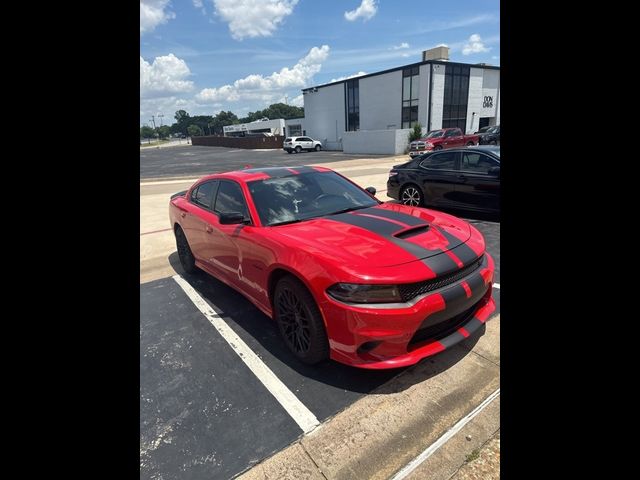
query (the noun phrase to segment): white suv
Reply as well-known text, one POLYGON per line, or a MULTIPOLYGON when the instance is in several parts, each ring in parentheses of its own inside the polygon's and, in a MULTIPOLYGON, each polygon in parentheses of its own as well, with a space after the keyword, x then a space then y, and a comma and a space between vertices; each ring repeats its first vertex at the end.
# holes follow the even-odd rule
POLYGON ((319 151, 322 149, 322 145, 320 141, 314 140, 309 137, 287 137, 284 141, 283 146, 283 150, 287 151, 289 154, 293 152, 299 153, 303 150, 312 151, 312 150, 319 151))

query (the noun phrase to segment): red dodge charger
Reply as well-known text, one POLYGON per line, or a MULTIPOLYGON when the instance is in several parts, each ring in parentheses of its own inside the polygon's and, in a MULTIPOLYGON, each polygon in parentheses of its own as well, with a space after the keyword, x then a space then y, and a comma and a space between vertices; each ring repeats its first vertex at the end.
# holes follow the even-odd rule
POLYGON ((485 250, 484 238, 478 230, 466 222, 450 215, 422 208, 379 202, 372 187, 365 190, 328 168, 303 166, 287 168, 254 168, 206 176, 195 183, 189 190, 173 195, 170 201, 170 217, 181 265, 187 273, 202 269, 240 292, 268 316, 276 321, 284 342, 295 356, 305 363, 314 364, 329 358, 354 366, 373 369, 404 367, 451 347, 479 329, 495 308, 491 293, 495 262, 485 250))

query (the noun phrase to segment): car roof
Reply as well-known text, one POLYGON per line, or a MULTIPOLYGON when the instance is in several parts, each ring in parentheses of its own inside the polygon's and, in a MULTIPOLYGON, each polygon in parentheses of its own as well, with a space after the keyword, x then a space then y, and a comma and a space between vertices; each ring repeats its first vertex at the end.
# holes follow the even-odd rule
POLYGON ((329 172, 333 170, 325 167, 299 165, 301 166, 279 167, 268 167, 250 168, 208 175, 198 180, 198 182, 211 179, 230 179, 242 182, 248 182, 258 180, 263 180, 271 178, 279 178, 313 172, 329 172))
POLYGON ((496 160, 500 161, 499 153, 500 149, 500 146, 488 145, 475 145, 473 146, 452 148, 444 150, 436 150, 430 151, 413 158, 425 158, 435 153, 450 152, 476 151, 484 153, 493 153, 496 160))

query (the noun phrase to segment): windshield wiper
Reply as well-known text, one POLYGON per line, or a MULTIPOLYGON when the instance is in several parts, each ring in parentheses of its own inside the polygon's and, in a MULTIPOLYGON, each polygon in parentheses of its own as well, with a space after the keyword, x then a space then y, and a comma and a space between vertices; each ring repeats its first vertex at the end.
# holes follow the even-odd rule
POLYGON ((352 211, 365 208, 369 208, 372 206, 368 206, 364 205, 366 206, 358 206, 350 207, 333 212, 327 215, 335 215, 352 211))

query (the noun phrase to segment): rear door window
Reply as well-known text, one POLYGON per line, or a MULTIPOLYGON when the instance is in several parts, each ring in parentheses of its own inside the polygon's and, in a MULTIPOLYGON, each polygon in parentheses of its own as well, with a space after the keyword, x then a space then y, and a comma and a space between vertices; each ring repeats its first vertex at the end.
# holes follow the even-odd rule
POLYGON ((445 152, 433 154, 424 159, 420 164, 421 167, 432 170, 456 170, 456 161, 459 153, 450 151, 451 152, 445 152))
POLYGON ((192 203, 196 204, 211 211, 212 208, 212 203, 215 191, 218 181, 209 181, 201 184, 195 189, 192 191, 191 198, 192 203))

